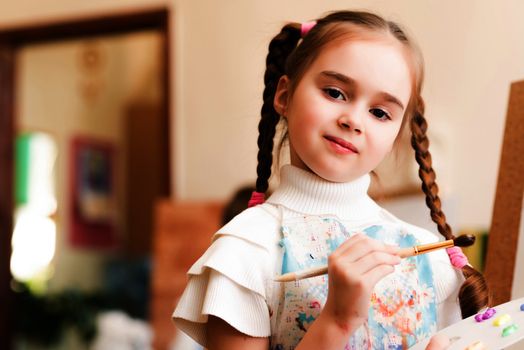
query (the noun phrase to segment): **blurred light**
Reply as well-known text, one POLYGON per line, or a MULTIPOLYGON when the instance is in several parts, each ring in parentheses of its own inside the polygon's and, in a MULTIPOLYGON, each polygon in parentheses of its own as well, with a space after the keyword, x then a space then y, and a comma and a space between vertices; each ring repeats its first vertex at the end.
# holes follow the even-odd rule
POLYGON ((43 215, 48 216, 56 212, 57 204, 55 193, 54 168, 57 155, 57 150, 54 140, 49 136, 43 133, 35 133, 31 135, 30 150, 30 156, 28 192, 28 201, 27 205, 43 215))
POLYGON ((17 172, 16 176, 18 195, 18 206, 15 212, 15 224, 12 241, 11 272, 15 279, 22 282, 35 283, 43 286, 50 277, 51 268, 50 264, 55 253, 56 231, 56 222, 50 217, 57 212, 57 201, 55 193, 55 164, 57 156, 57 149, 55 141, 48 135, 39 132, 22 134, 17 137, 17 172))
POLYGON ((47 274, 47 269, 55 253, 56 227, 55 223, 51 218, 43 216, 28 208, 23 208, 18 211, 15 220, 15 227, 12 239, 11 271, 13 275, 17 280, 27 282, 41 274, 47 274))

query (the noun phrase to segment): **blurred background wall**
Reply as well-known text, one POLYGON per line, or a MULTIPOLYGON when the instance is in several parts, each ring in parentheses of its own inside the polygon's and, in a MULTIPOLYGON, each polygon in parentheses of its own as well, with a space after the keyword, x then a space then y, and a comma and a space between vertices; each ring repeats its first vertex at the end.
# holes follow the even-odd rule
POLYGON ((509 87, 510 82, 524 77, 524 46, 516 44, 522 41, 524 25, 519 16, 524 12, 524 3, 517 0, 482 2, 471 0, 458 2, 451 0, 419 2, 407 0, 387 1, 306 1, 182 0, 160 1, 143 0, 74 2, 66 0, 45 1, 21 0, 0 3, 0 26, 6 26, 114 11, 130 10, 142 7, 167 6, 173 10, 172 45, 174 64, 171 79, 173 84, 172 137, 172 182, 175 195, 179 198, 224 198, 240 184, 253 180, 255 176, 256 128, 261 101, 262 79, 267 43, 285 21, 306 21, 333 9, 358 8, 374 10, 404 25, 422 48, 426 62, 426 81, 423 95, 427 103, 427 117, 434 136, 433 143, 444 145, 435 157, 437 175, 444 197, 453 197, 457 226, 487 226, 490 222, 509 87), (208 176, 212 167, 213 179, 208 176))
POLYGON ((159 62, 161 37, 156 32, 142 32, 121 36, 29 45, 18 52, 17 87, 17 128, 19 133, 43 132, 49 135, 56 145, 57 157, 55 173, 58 211, 55 217, 57 228, 55 264, 49 290, 60 290, 73 284, 83 290, 93 290, 100 287, 102 282, 100 277, 103 266, 114 253, 111 249, 70 249, 71 236, 66 234, 70 229, 70 216, 72 203, 69 178, 73 166, 70 151, 71 141, 79 136, 110 144, 113 149, 115 165, 115 208, 111 208, 115 222, 115 240, 125 246, 131 223, 126 216, 130 198, 126 198, 128 181, 128 165, 131 156, 127 132, 133 116, 126 114, 132 103, 157 104, 160 99, 159 62), (82 266, 82 274, 77 272, 82 266))

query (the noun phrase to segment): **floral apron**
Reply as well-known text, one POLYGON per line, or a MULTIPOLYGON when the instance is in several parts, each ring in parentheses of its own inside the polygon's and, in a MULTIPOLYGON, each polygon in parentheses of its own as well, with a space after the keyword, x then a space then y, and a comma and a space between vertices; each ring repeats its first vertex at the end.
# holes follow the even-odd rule
MULTIPOLYGON (((436 310, 432 271, 427 256, 422 255, 404 259, 395 267, 395 271, 377 283, 371 296, 367 322, 359 328, 349 339, 345 349, 402 349, 410 346, 436 332, 436 310)), ((280 243, 283 252, 281 274, 297 271, 327 264, 327 258, 340 244, 357 232, 361 232, 384 243, 406 247, 420 244, 417 239, 399 224, 386 223, 368 226, 348 231, 337 218, 330 216, 307 216, 288 218, 283 214, 281 227, 282 237, 280 243)), ((324 275, 298 281, 285 283, 279 290, 278 303, 271 315, 272 332, 271 341, 271 350, 290 350, 295 348, 309 327, 318 316, 327 299, 328 276, 324 275)))

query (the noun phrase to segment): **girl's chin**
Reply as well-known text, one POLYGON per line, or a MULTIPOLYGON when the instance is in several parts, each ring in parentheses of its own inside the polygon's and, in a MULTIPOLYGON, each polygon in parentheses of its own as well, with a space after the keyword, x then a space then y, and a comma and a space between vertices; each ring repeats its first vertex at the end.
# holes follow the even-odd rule
POLYGON ((319 170, 318 172, 314 172, 319 176, 327 181, 338 183, 341 183, 350 182, 359 178, 366 174, 357 174, 348 172, 332 171, 325 171, 319 170))

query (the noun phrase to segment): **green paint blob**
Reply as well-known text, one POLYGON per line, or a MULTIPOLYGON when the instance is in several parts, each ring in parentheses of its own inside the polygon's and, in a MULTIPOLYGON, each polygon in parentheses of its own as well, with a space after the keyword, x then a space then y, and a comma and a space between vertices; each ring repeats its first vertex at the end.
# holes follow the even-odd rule
POLYGON ((518 328, 518 327, 516 324, 512 324, 512 325, 505 327, 502 332, 502 337, 506 337, 515 332, 518 328))

